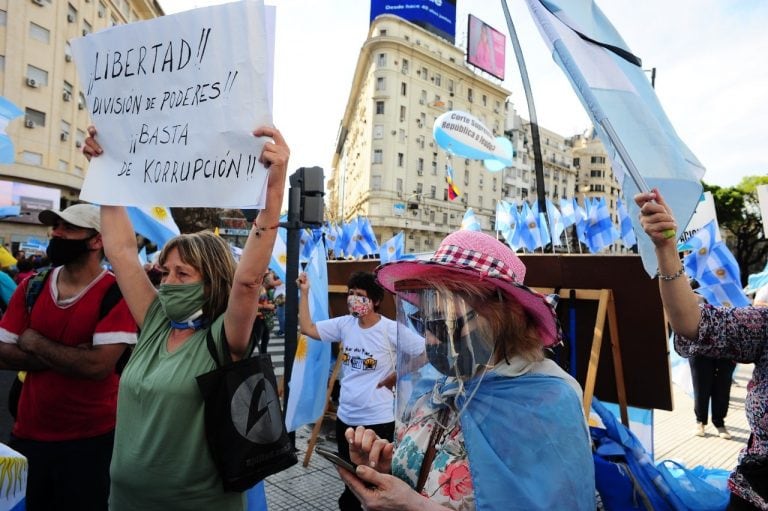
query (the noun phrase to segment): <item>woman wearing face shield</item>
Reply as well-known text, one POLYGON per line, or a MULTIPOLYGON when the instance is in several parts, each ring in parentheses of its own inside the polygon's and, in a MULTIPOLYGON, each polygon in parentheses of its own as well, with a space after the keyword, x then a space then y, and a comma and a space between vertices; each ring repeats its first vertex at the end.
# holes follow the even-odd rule
POLYGON ((420 335, 428 364, 398 349, 397 378, 396 432, 394 445, 362 427, 345 431, 352 461, 359 465, 355 474, 339 468, 341 477, 368 510, 419 509, 524 509, 595 510, 593 465, 591 443, 581 404, 581 390, 577 382, 543 355, 543 348, 558 343, 561 335, 554 311, 547 299, 523 285, 525 266, 509 248, 486 234, 461 230, 446 237, 432 259, 389 263, 377 268, 377 279, 383 287, 397 295, 398 337, 420 335))
MULTIPOLYGON (((205 339, 209 330, 222 357, 225 342, 234 361, 246 356, 263 278, 270 260, 282 203, 289 149, 279 131, 271 127, 260 127, 253 132, 254 137, 268 137, 259 159, 269 171, 265 207, 254 221, 237 267, 226 242, 211 232, 183 234, 172 239, 164 246, 159 259, 162 277, 159 289, 155 289, 139 261, 135 233, 124 207, 101 206, 102 237, 106 256, 111 263, 121 291, 140 330, 137 344, 121 377, 118 398, 115 444, 110 470, 111 484, 109 507, 112 511, 165 509, 184 510, 244 510, 246 502, 243 493, 225 492, 207 445, 204 429, 204 403, 195 378, 216 368, 205 339)), ((95 139, 96 131, 92 126, 83 152, 89 159, 103 153, 95 139)))

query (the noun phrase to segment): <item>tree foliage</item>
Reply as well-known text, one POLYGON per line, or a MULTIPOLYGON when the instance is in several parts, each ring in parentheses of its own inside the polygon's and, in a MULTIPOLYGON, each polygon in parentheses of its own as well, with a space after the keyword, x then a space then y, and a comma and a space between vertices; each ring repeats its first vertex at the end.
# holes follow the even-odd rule
POLYGON ((712 192, 718 219, 720 227, 725 231, 725 240, 739 264, 741 271, 742 285, 746 285, 746 281, 749 274, 761 271, 765 266, 768 255, 768 240, 764 237, 763 225, 758 204, 756 189, 757 185, 768 184, 768 176, 750 176, 743 178, 738 185, 731 187, 704 184, 704 190, 712 192))

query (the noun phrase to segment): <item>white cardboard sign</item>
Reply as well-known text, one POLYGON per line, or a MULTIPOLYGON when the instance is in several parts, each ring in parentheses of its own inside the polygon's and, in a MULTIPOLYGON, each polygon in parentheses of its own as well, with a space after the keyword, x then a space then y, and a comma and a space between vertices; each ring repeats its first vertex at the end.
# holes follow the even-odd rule
POLYGON ((92 203, 118 205, 154 205, 198 207, 264 207, 267 171, 258 160, 265 140, 253 137, 252 132, 258 125, 272 125, 271 103, 274 37, 274 8, 265 8, 262 0, 243 0, 238 2, 188 11, 147 21, 118 26, 71 41, 72 48, 91 119, 98 131, 97 139, 105 153, 92 159, 80 197, 92 203))

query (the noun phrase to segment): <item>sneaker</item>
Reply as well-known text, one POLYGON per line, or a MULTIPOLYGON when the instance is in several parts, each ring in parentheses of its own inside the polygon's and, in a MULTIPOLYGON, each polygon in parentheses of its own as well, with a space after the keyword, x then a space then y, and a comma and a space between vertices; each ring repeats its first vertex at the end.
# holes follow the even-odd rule
POLYGON ((730 439, 733 437, 732 436, 728 431, 725 426, 720 426, 722 427, 716 427, 718 434, 719 437, 725 439, 730 439))
POLYGON ((700 437, 704 437, 706 436, 705 429, 705 425, 702 423, 696 423, 696 428, 694 432, 695 435, 700 437))

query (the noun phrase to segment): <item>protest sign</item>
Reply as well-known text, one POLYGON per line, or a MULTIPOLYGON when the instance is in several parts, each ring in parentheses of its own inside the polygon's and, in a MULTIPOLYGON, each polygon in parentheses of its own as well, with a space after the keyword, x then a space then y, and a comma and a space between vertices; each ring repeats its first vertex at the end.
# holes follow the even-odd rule
POLYGON ((715 229, 716 241, 722 241, 719 231, 719 223, 718 225, 714 200, 711 192, 707 191, 702 194, 691 219, 679 239, 677 243, 683 243, 696 234, 697 231, 709 223, 714 220, 717 228, 715 229))
POLYGON ((271 109, 274 37, 274 7, 265 8, 262 0, 245 1, 192 10, 147 21, 118 26, 71 41, 72 48, 91 119, 98 131, 97 139, 105 153, 92 160, 80 195, 81 199, 98 204, 152 206, 156 205, 198 207, 263 207, 266 193, 267 171, 258 160, 266 140, 253 137, 252 132, 258 125, 272 125, 271 109))
POLYGON ((768 185, 759 185, 756 189, 758 197, 758 202, 762 220, 763 224, 764 234, 767 239, 768 237, 768 185))

